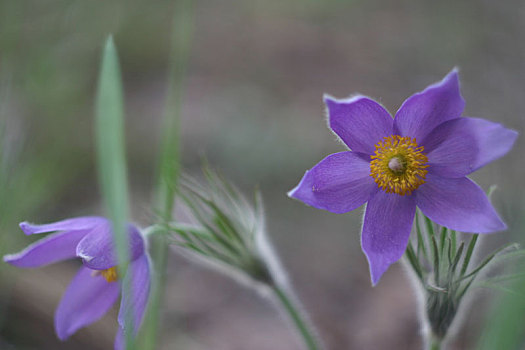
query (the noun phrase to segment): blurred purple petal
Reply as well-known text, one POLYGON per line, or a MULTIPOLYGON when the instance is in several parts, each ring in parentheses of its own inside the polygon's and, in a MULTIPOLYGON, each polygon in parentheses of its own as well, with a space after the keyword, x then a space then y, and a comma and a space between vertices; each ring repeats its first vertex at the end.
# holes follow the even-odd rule
POLYGON ((483 190, 476 184, 468 178, 445 178, 432 174, 428 174, 426 183, 420 186, 415 193, 416 197, 417 205, 427 217, 440 225, 456 230, 464 232, 485 233, 504 230, 506 226, 502 221, 492 206, 483 190))
POLYGON ((369 201, 366 208, 362 232, 362 248, 367 257, 370 266, 370 270, 373 286, 377 283, 382 275, 388 268, 392 264, 399 260, 405 252, 410 234, 416 207, 415 200, 415 196, 411 195, 403 196, 393 193, 387 193, 383 191, 378 191, 369 201))
POLYGON ((85 230, 79 230, 75 231, 70 231, 55 233, 37 241, 18 253, 4 256, 4 261, 14 266, 24 268, 30 268, 44 266, 59 261, 76 257, 76 248, 81 239, 84 238, 89 231, 85 230))
POLYGON ((408 98, 402 105, 396 114, 394 121, 394 133, 403 136, 408 136, 414 138, 420 142, 438 125, 446 121, 460 117, 463 111, 465 103, 459 91, 459 83, 457 71, 453 69, 441 82, 431 85, 421 92, 415 94, 408 98))
POLYGON ((338 100, 329 96, 325 96, 324 100, 328 110, 328 117, 330 127, 352 151, 364 153, 370 155, 375 152, 375 143, 392 134, 393 126, 393 120, 390 114, 379 104, 370 98, 362 96, 357 96, 347 99, 338 100))
POLYGON ((114 343, 114 350, 125 350, 125 342, 123 329, 119 326, 119 328, 116 335, 114 343))
MULTIPOLYGON (((132 310, 134 323, 134 335, 140 327, 148 300, 150 288, 150 270, 149 261, 147 255, 142 255, 140 258, 131 263, 130 269, 126 278, 130 278, 129 273, 132 272, 131 283, 131 299, 124 293, 122 298, 118 318, 119 325, 123 328, 125 327, 125 318, 128 311, 132 310)), ((126 285, 125 281, 122 285, 126 285)))
POLYGON ((65 292, 55 313, 55 329, 59 338, 65 340, 79 329, 96 321, 102 317, 112 306, 118 298, 120 291, 120 287, 118 282, 114 282, 108 283, 102 275, 92 276, 94 271, 82 266, 79 271, 70 284, 65 292))
POLYGON ((87 230, 107 220, 103 217, 91 216, 89 217, 80 217, 68 219, 52 223, 40 225, 32 224, 25 222, 20 223, 19 225, 23 232, 28 235, 51 232, 58 231, 68 231, 87 230))
POLYGON ((424 147, 424 152, 427 153, 429 167, 428 171, 434 174, 445 177, 463 177, 472 172, 479 152, 475 136, 465 123, 469 119, 465 118, 458 118, 441 124, 437 127, 426 137, 422 143, 424 147))
POLYGON ((287 194, 291 197, 300 200, 309 205, 317 208, 327 210, 336 213, 344 213, 353 210, 366 202, 377 188, 373 178, 370 175, 370 164, 354 152, 341 152, 328 156, 310 170, 306 172, 300 183, 292 190, 287 194))
MULTIPOLYGON (((78 257, 82 258, 85 266, 95 270, 107 269, 118 264, 117 256, 112 233, 111 223, 108 221, 96 227, 79 242, 76 252, 78 257)), ((129 223, 128 228, 130 251, 130 258, 132 262, 144 253, 144 243, 141 235, 137 228, 129 223)))

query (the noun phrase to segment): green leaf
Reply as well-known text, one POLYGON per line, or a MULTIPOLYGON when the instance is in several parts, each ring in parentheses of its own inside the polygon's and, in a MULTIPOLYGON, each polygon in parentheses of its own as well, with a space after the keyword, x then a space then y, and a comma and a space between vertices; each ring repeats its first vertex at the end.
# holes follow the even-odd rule
POLYGON ((405 252, 408 260, 416 274, 420 281, 423 282, 423 273, 413 249, 412 244, 410 241, 405 252))
POLYGON ((464 242, 461 242, 459 249, 458 249, 452 262, 449 269, 449 280, 452 280, 452 276, 454 275, 458 264, 463 252, 464 248, 464 242))
POLYGON ((433 251, 433 258, 434 268, 433 268, 435 280, 435 283, 438 287, 440 284, 440 262, 438 246, 434 235, 432 235, 431 238, 431 243, 433 251))
POLYGON ((457 281, 460 281, 466 279, 470 277, 475 277, 475 275, 479 272, 486 266, 499 254, 503 252, 508 249, 516 246, 516 244, 512 243, 507 245, 506 245, 498 249, 488 256, 472 271, 468 274, 462 277, 457 281))
POLYGON ((446 261, 449 267, 452 263, 452 259, 451 242, 449 238, 445 236, 444 241, 446 243, 444 243, 441 254, 441 261, 443 268, 447 268, 446 267, 445 263, 446 261))
POLYGON ((443 258, 445 251, 445 243, 447 235, 447 228, 443 226, 441 227, 440 242, 440 249, 441 255, 443 258))
POLYGON ((418 213, 416 211, 415 219, 416 223, 417 241, 417 256, 419 259, 420 253, 422 253, 424 258, 428 260, 428 256, 425 243, 421 230, 420 221, 418 213))
POLYGON ((458 289, 457 298, 458 301, 460 301, 469 289, 473 282, 476 276, 472 276, 468 282, 467 283, 462 289, 458 289))
MULTIPOLYGON (((121 76, 117 53, 112 37, 107 39, 103 54, 96 101, 96 113, 95 120, 97 155, 97 160, 101 190, 108 216, 112 223, 115 242, 119 264, 119 269, 125 276, 129 262, 128 239, 126 227, 128 215, 128 195, 126 161, 125 152, 123 98, 121 76)), ((129 311, 126 317, 126 329, 132 329, 133 319, 133 313, 129 311)), ((126 332, 127 349, 133 348, 131 332, 126 332)), ((124 294, 129 293, 129 278, 122 281, 124 294)))
POLYGON ((475 284, 475 287, 486 288, 488 288, 493 289, 505 292, 521 298, 525 298, 525 293, 517 291, 513 289, 505 287, 495 283, 491 283, 487 281, 486 281, 475 284))
POLYGON ((450 233, 451 247, 452 251, 455 252, 457 247, 457 238, 456 231, 454 230, 450 230, 451 235, 450 233))
MULTIPOLYGON (((523 326, 525 322, 525 297, 521 294, 525 289, 525 278, 521 278, 513 282, 509 290, 518 291, 521 293, 508 293, 501 295, 492 308, 491 312, 483 331, 479 340, 476 349, 482 350, 505 349, 522 349, 524 338, 523 326)), ((525 266, 521 263, 516 269, 523 271, 525 266)))
POLYGON ((428 235, 432 237, 435 236, 433 224, 431 220, 427 217, 424 215, 422 216, 424 216, 427 232, 428 235))
POLYGON ((460 273, 460 276, 464 276, 468 267, 471 258, 477 241, 479 236, 478 234, 473 234, 471 239, 470 240, 465 257, 463 263, 460 273))
POLYGON ((518 279, 522 279, 525 278, 525 272, 521 272, 519 273, 504 274, 488 278, 485 279, 484 282, 495 284, 499 284, 507 282, 518 279))

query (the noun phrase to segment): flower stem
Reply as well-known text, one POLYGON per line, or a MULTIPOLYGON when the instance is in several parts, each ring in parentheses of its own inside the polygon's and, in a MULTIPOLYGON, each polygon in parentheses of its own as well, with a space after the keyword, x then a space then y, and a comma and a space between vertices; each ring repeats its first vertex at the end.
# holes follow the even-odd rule
POLYGON ((318 350, 322 349, 312 331, 307 323, 301 314, 299 308, 295 304, 290 296, 281 288, 277 286, 273 286, 273 290, 278 298, 284 309, 289 316, 297 330, 299 334, 302 338, 308 350, 318 350))
POLYGON ((441 350, 442 340, 432 335, 430 337, 429 346, 429 350, 441 350))

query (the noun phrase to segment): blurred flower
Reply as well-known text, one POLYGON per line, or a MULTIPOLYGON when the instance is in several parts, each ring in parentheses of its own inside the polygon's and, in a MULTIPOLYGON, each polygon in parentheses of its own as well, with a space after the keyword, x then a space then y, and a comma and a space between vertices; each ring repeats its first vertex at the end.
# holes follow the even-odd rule
POLYGON ((457 71, 453 70, 441 81, 410 97, 401 106, 394 118, 378 103, 368 97, 360 96, 339 100, 326 95, 324 101, 327 106, 329 127, 352 150, 329 155, 305 174, 298 186, 288 193, 290 197, 298 199, 311 206, 337 213, 343 213, 353 210, 367 202, 362 232, 362 248, 369 261, 372 283, 376 284, 388 267, 401 258, 407 246, 416 208, 420 208, 424 214, 438 224, 457 231, 484 233, 502 230, 506 227, 493 208, 483 190, 465 176, 509 152, 518 134, 498 124, 476 118, 461 117, 464 107, 464 101, 460 94, 457 71))
MULTIPOLYGON (((58 231, 32 244, 19 253, 5 256, 3 260, 16 267, 27 268, 41 267, 56 262, 77 257, 82 259, 83 264, 65 292, 55 313, 55 330, 60 340, 65 340, 79 329, 100 319, 113 305, 117 300, 121 291, 118 268, 117 256, 114 248, 111 222, 103 217, 79 217, 42 225, 35 225, 23 222, 19 225, 26 235, 58 231)), ((150 268, 143 238, 137 228, 129 223, 128 227, 131 261, 125 277, 129 278, 131 272, 131 287, 129 301, 123 296, 118 317, 119 329, 115 342, 115 349, 123 349, 124 325, 124 318, 128 311, 126 307, 133 306, 134 332, 138 331, 148 299, 150 283, 150 268)))

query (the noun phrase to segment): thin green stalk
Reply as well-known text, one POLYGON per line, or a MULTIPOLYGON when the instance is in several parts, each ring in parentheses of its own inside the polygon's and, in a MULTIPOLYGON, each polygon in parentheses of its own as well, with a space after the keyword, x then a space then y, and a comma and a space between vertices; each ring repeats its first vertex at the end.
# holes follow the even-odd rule
POLYGON ((433 224, 431 220, 428 217, 423 214, 425 222, 427 231, 427 234, 432 237, 435 236, 433 224))
POLYGON ((471 258, 478 238, 480 236, 477 234, 473 234, 470 241, 469 245, 467 249, 466 255, 464 259, 462 267, 460 272, 460 276, 464 276, 468 267, 471 258))
POLYGON ((447 236, 447 228, 443 226, 442 228, 441 226, 440 244, 440 248, 441 256, 443 257, 444 255, 446 238, 447 236))
POLYGON ((429 346, 429 350, 440 350, 441 348, 442 343, 441 340, 434 336, 431 336, 429 346))
POLYGON ((456 254, 449 268, 449 281, 450 279, 451 281, 455 274, 457 266, 462 255, 464 248, 464 242, 461 242, 459 249, 454 253, 456 254))
POLYGON ((415 219, 416 223, 417 241, 417 258, 419 258, 419 253, 421 252, 422 253, 424 258, 427 259, 429 258, 425 247, 425 241, 421 232, 421 230, 418 213, 416 211, 415 219))
POLYGON ((451 249, 454 253, 456 251, 457 245, 457 235, 455 230, 450 230, 451 234, 450 238, 451 240, 451 249))
MULTIPOLYGON (((155 205, 165 232, 172 219, 172 214, 180 169, 180 118, 183 95, 183 84, 189 52, 192 23, 191 0, 181 0, 176 3, 174 11, 171 60, 168 88, 163 128, 163 134, 161 142, 157 184, 155 196, 155 205)), ((159 330, 160 311, 166 282, 166 276, 168 245, 166 234, 159 234, 152 237, 150 244, 154 271, 151 297, 146 318, 144 330, 144 349, 153 350, 157 348, 157 341, 159 330)))
POLYGON ((431 236, 431 241, 433 254, 434 270, 434 275, 436 286, 440 286, 440 262, 439 253, 435 236, 431 236))
MULTIPOLYGON (((107 39, 103 54, 96 101, 96 114, 95 119, 96 133, 97 161, 99 172, 99 180, 102 194, 109 219, 112 221, 115 244, 119 263, 119 274, 125 277, 129 261, 128 238, 126 227, 128 214, 128 196, 124 133, 124 118, 122 84, 117 52, 111 36, 107 39)), ((130 301, 130 277, 121 279, 123 299, 130 301)), ((125 330, 133 330, 133 318, 132 305, 128 305, 125 317, 125 330)), ((127 331, 125 335, 126 350, 133 349, 133 332, 127 331)))
POLYGON ((407 259, 411 266, 414 271, 421 282, 424 283, 423 278, 423 272, 418 260, 414 252, 414 250, 410 241, 405 252, 407 259))
POLYGON ((294 324, 299 334, 302 338, 308 350, 319 350, 322 348, 318 343, 316 338, 311 330, 303 318, 298 308, 294 304, 292 298, 289 297, 283 289, 274 285, 273 290, 287 313, 294 324))

